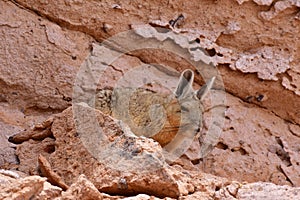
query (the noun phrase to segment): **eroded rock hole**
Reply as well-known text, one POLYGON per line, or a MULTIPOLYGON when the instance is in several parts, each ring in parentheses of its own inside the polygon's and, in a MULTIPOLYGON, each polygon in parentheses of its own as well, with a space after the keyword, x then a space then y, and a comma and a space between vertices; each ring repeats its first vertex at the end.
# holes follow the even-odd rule
POLYGON ((261 95, 258 95, 256 99, 257 99, 258 102, 261 102, 263 100, 264 96, 265 95, 259 94, 261 95))
POLYGON ((206 50, 210 57, 211 56, 212 57, 216 55, 216 51, 213 47, 212 49, 206 49, 206 50))
POLYGON ((220 142, 215 146, 220 149, 227 150, 228 149, 228 145, 225 144, 221 142, 220 142))
POLYGON ((44 151, 50 154, 54 152, 55 150, 55 145, 47 145, 44 149, 44 151))
POLYGON ((242 155, 246 155, 247 153, 245 149, 241 148, 237 151, 242 155))
POLYGON ((200 163, 201 159, 196 159, 191 161, 193 165, 196 165, 200 163))
POLYGON ((223 54, 219 53, 217 53, 217 56, 222 57, 223 57, 223 54))
POLYGON ((237 147, 239 148, 234 148, 230 149, 232 153, 233 152, 238 152, 242 155, 247 155, 248 154, 246 150, 241 147, 237 147))
POLYGON ((216 186, 215 191, 218 191, 222 188, 220 186, 216 186))

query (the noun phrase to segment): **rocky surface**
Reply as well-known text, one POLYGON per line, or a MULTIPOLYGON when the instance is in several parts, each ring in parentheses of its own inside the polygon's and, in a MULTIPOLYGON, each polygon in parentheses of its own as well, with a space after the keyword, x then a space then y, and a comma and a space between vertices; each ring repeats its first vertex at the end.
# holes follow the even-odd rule
MULTIPOLYGON (((293 121, 299 124, 299 84, 299 30, 299 4, 297 0, 285 0, 272 4, 273 1, 233 1, 229 0, 216 2, 206 1, 199 3, 192 2, 188 4, 183 4, 179 2, 165 2, 155 1, 150 4, 134 1, 129 4, 119 3, 91 1, 86 3, 60 0, 55 3, 41 1, 21 0, 18 4, 36 12, 69 29, 76 30, 86 33, 101 41, 115 34, 129 29, 130 25, 141 24, 150 24, 159 20, 164 24, 176 19, 181 14, 185 17, 178 27, 191 34, 194 40, 200 41, 200 46, 206 48, 213 57, 218 57, 221 72, 228 91, 245 100, 250 96, 265 95, 273 101, 252 101, 254 103, 267 108, 286 120, 293 121), (242 15, 235 15, 236 10, 241 10, 242 15), (260 80, 277 80, 276 82, 270 81, 264 81, 262 85, 260 80), (228 73, 228 69, 235 69, 235 72, 228 73), (283 109, 282 104, 287 104, 283 109), (250 89, 249 85, 254 85, 250 89), (259 66, 255 67, 258 62, 259 66)), ((174 56, 149 56, 148 52, 136 54, 145 62, 159 61, 158 63, 174 67, 179 64, 174 56)))
MULTIPOLYGON (((63 182, 70 186, 82 172, 92 181, 99 190, 105 192, 113 194, 131 194, 146 193, 153 194, 157 196, 163 196, 178 197, 181 193, 186 194, 190 192, 189 184, 185 182, 181 183, 177 180, 179 176, 184 180, 185 175, 169 168, 162 155, 162 150, 157 142, 149 139, 133 137, 131 132, 126 132, 118 127, 118 123, 108 116, 103 115, 100 111, 93 111, 90 107, 80 105, 75 107, 83 116, 74 116, 71 108, 67 109, 54 119, 51 130, 55 139, 55 151, 50 155, 48 155, 49 164, 57 175, 62 177, 62 181, 53 181, 56 177, 50 171, 48 164, 43 164, 47 158, 39 159, 41 173, 48 178, 50 182, 55 183, 63 182), (92 130, 98 128, 93 123, 84 127, 76 131, 73 119, 93 121, 93 115, 83 114, 96 112, 96 117, 104 135, 100 137, 107 137, 108 141, 104 141, 96 135, 98 132, 92 130), (93 148, 93 144, 100 144, 93 148)), ((26 172, 24 169, 30 168, 29 173, 38 174, 40 170, 36 167, 38 156, 44 152, 40 149, 45 149, 43 143, 48 138, 44 138, 40 144, 30 144, 32 140, 26 141, 21 144, 17 150, 17 154, 21 154, 19 170, 26 172), (41 146, 38 150, 32 150, 32 146, 36 147, 41 146)), ((60 186, 65 184, 59 184, 60 186)))
MULTIPOLYGON (((79 197, 87 193, 97 199, 102 199, 101 192, 126 196, 135 195, 142 193, 162 197, 177 197, 181 196, 188 199, 193 198, 231 198, 244 199, 255 197, 262 198, 269 195, 260 191, 262 187, 267 190, 274 190, 287 196, 297 195, 298 188, 287 186, 280 187, 273 184, 264 183, 244 184, 204 174, 198 170, 202 167, 197 166, 190 170, 185 170, 186 165, 181 166, 176 164, 170 166, 166 163, 162 148, 152 139, 136 137, 128 128, 112 118, 84 104, 77 104, 58 115, 51 118, 44 123, 46 130, 50 128, 53 135, 43 138, 41 142, 31 144, 35 135, 30 130, 11 137, 11 141, 19 141, 20 136, 28 135, 27 141, 18 146, 17 151, 20 161, 19 170, 29 173, 36 174, 47 177, 49 182, 68 191, 62 194, 61 198, 70 198, 74 195, 79 197), (55 137, 55 150, 44 157, 40 157, 44 149, 44 143, 51 137, 55 137), (102 131, 99 138, 99 126, 102 131), (40 151, 33 150, 32 145, 40 151), (87 181, 86 176, 91 182, 87 181), (98 144, 95 148, 94 144, 98 144), (30 171, 26 171, 29 167, 30 171)), ((256 147, 250 150, 239 147, 234 148, 229 146, 225 149, 226 142, 221 140, 216 149, 199 165, 204 164, 206 169, 216 170, 216 174, 221 171, 232 173, 231 169, 223 166, 222 157, 232 161, 227 155, 226 150, 237 152, 233 155, 245 163, 242 173, 245 177, 234 176, 242 181, 248 176, 250 181, 272 177, 271 181, 281 184, 298 184, 297 179, 298 171, 291 171, 292 175, 288 173, 289 168, 298 169, 286 160, 284 149, 279 145, 265 154, 269 156, 256 156, 257 160, 247 165, 247 158, 238 157, 239 154, 245 156, 254 158, 253 151, 256 147), (259 173, 258 163, 262 164, 259 159, 270 159, 266 164, 264 173, 259 173), (278 165, 282 167, 280 171, 276 169, 278 165), (275 159, 276 154, 279 158, 275 159), (280 160, 281 155, 284 159, 280 160)), ((239 142, 240 146, 246 143, 243 143, 239 142)), ((39 129, 40 133, 45 130, 39 129)), ((227 175, 217 174, 223 176, 227 175)))
MULTIPOLYGON (((126 197, 122 196, 114 196, 99 192, 93 183, 87 179, 85 175, 80 175, 76 181, 65 191, 58 187, 52 185, 45 180, 47 179, 37 176, 31 176, 23 178, 14 178, 0 174, 0 195, 1 199, 47 199, 54 199, 58 200, 63 199, 93 199, 100 200, 104 199, 109 200, 121 199, 126 200, 156 200, 161 199, 170 200, 175 199, 168 197, 160 198, 143 194, 139 194, 135 196, 126 197)), ((191 172, 189 179, 194 187, 195 191, 187 195, 181 195, 179 199, 271 199, 298 199, 300 190, 299 188, 295 188, 288 186, 279 186, 274 184, 259 182, 250 184, 227 181, 224 179, 205 174, 200 174, 196 175, 191 172)), ((176 169, 179 171, 182 169, 178 168, 176 169)), ((178 180, 181 180, 180 176, 178 180)))
POLYGON ((0 57, 2 67, 0 68, 1 80, 1 102, 8 102, 14 105, 26 113, 39 110, 62 110, 70 104, 72 93, 73 80, 80 65, 88 53, 89 45, 91 38, 83 33, 72 31, 68 31, 44 18, 17 6, 11 2, 1 1, 0 3, 1 11, 0 15, 1 35, 2 41, 0 57))
MULTIPOLYGON (((60 0, 56 1, 0 0, 0 7, 0 139, 0 199, 170 199, 174 198, 191 199, 299 199, 300 175, 300 76, 299 65, 300 57, 299 0, 237 0, 189 2, 159 1, 146 2, 76 1, 60 0), (173 82, 185 68, 193 69, 196 75, 194 87, 198 88, 213 75, 206 70, 210 62, 216 65, 217 82, 205 104, 204 125, 199 138, 195 139, 189 150, 174 163, 168 163, 160 145, 152 139, 135 137, 126 125, 109 116, 85 106, 80 110, 88 113, 79 118, 87 123, 78 129, 74 107, 67 108, 74 102, 80 103, 88 95, 94 96, 98 92, 122 84, 139 84, 139 77, 146 77, 144 87, 153 92, 167 93, 174 90, 173 82), (91 72, 87 72, 81 95, 73 96, 84 65, 101 67, 91 72), (225 123, 213 126, 212 110, 221 105, 226 106, 225 123), (99 124, 109 141, 105 143, 95 135, 94 124, 99 124), (134 69, 147 66, 150 62, 162 65, 144 73, 134 69), (225 99, 214 105, 213 98, 218 97, 223 86, 226 91, 225 99), (94 86, 87 80, 93 80, 99 71, 105 73, 94 86), (154 76, 164 81, 163 85, 147 84, 154 76), (99 153, 95 140, 109 149, 99 153), (119 38, 110 37, 127 30, 133 30, 119 38), (99 43, 105 40, 106 47, 114 47, 109 51, 104 50, 99 43), (221 131, 220 135, 216 134, 208 137, 211 131, 221 131), (131 82, 120 81, 127 76, 131 82), (149 172, 156 164, 161 167, 149 172), (89 113, 95 114, 97 118, 91 118, 89 113), (123 53, 134 48, 139 50, 123 53), (146 159, 149 165, 144 169, 146 159), (197 70, 199 61, 201 71, 197 70), (161 51, 165 48, 173 51, 161 51), (143 47, 154 47, 150 50, 143 47)), ((87 103, 93 107, 93 98, 87 103)))
POLYGON ((300 138, 294 134, 290 127, 295 126, 287 122, 276 116, 267 110, 258 108, 241 101, 228 95, 227 102, 230 102, 229 107, 226 111, 225 115, 226 121, 221 135, 215 149, 208 156, 204 158, 203 162, 199 163, 199 167, 206 172, 225 177, 234 177, 235 180, 252 182, 259 181, 269 181, 281 185, 285 185, 300 186, 299 144, 300 138), (235 168, 238 164, 239 168, 235 168))
POLYGON ((0 185, 1 189, 1 193, 0 195, 1 199, 29 199, 34 197, 39 193, 42 191, 44 182, 46 181, 46 178, 43 178, 38 176, 34 176, 26 177, 22 179, 18 180, 5 176, 1 175, 0 180, 1 180, 0 185))

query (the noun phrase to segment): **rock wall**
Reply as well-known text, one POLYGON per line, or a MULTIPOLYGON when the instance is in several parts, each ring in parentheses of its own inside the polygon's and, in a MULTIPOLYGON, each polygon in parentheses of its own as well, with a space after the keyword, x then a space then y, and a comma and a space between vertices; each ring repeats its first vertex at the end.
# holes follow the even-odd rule
MULTIPOLYGON (((15 145, 7 141, 8 137, 24 129, 28 130, 46 119, 53 114, 61 112, 72 104, 74 82, 81 66, 89 55, 96 56, 96 46, 118 33, 142 26, 150 28, 167 28, 173 31, 153 33, 153 38, 170 37, 174 42, 173 33, 187 36, 188 41, 177 41, 176 45, 189 55, 193 61, 204 57, 199 54, 199 49, 204 49, 208 52, 206 56, 217 68, 226 90, 226 101, 225 124, 212 152, 203 159, 199 153, 201 145, 197 139, 178 164, 187 169, 202 171, 233 180, 252 182, 263 181, 270 182, 280 185, 300 186, 300 40, 300 5, 298 0, 264 1, 253 0, 195 1, 160 1, 144 2, 134 1, 126 2, 65 0, 49 1, 16 0, 12 1, 0 0, 0 7, 0 147, 0 167, 18 169, 27 173, 37 174, 34 167, 29 169, 27 165, 19 165, 20 154, 16 157, 15 150, 25 144, 15 145)), ((169 67, 179 72, 189 68, 197 72, 193 64, 169 52, 161 51, 157 48, 128 52, 108 66, 106 74, 99 83, 98 88, 111 87, 127 72, 137 66, 156 63, 169 67)), ((51 148, 55 140, 51 135, 35 148, 41 139, 37 138, 28 142, 28 148, 36 149, 35 154, 46 147, 47 155, 53 153, 51 148)), ((209 101, 206 108, 204 126, 201 134, 205 135, 209 127, 209 101)), ((199 74, 195 77, 196 88, 203 84, 206 77, 199 74)), ((121 51, 123 47, 111 43, 107 45, 121 51)), ((139 38, 147 38, 146 33, 136 32, 139 38)))
MULTIPOLYGON (((177 18, 181 14, 185 17, 179 28, 192 32, 198 30, 196 39, 209 40, 209 44, 203 44, 211 52, 212 56, 221 57, 219 62, 226 89, 231 93, 245 100, 262 94, 271 100, 258 101, 250 99, 255 103, 270 110, 281 117, 289 121, 300 123, 299 108, 299 74, 299 2, 295 0, 276 1, 206 1, 185 3, 181 2, 166 2, 154 1, 150 3, 141 3, 134 1, 129 4, 125 3, 119 3, 91 1, 87 2, 79 1, 65 1, 61 0, 54 3, 41 1, 15 1, 19 7, 21 6, 34 12, 69 30, 79 31, 91 36, 97 41, 101 41, 119 32, 128 30, 133 24, 149 24, 158 20, 166 23, 177 18)), ((140 58, 144 61, 155 59, 164 61, 167 57, 152 57, 145 55, 140 58)), ((67 46, 73 52, 75 48, 66 42, 62 46, 67 46)), ((56 46, 63 41, 54 42, 51 38, 49 42, 56 46)), ((86 49, 83 44, 79 43, 80 49, 86 49)), ((78 55, 72 52, 69 57, 78 55)), ((79 53, 82 57, 87 54, 79 53)))

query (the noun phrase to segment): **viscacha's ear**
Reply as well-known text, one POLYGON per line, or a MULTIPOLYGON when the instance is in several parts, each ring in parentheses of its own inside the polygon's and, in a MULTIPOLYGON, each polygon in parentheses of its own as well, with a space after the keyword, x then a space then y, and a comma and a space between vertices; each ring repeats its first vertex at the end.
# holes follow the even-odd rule
POLYGON ((208 93, 209 91, 212 87, 216 77, 212 77, 210 80, 197 91, 196 90, 196 95, 199 100, 203 100, 208 93))
POLYGON ((185 96, 193 91, 192 86, 192 84, 194 80, 194 74, 192 70, 188 69, 187 69, 182 72, 180 77, 179 82, 176 89, 175 94, 177 98, 180 98, 185 96))

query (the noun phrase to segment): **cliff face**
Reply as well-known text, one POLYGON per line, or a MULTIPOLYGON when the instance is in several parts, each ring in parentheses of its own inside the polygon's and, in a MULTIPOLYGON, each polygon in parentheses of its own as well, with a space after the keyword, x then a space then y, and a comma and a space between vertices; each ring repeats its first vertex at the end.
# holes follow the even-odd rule
MULTIPOLYGON (((0 168, 17 169, 28 174, 40 174, 36 171, 38 154, 42 152, 67 185, 75 184, 77 176, 84 172, 85 165, 78 167, 83 170, 71 177, 63 171, 63 161, 55 158, 60 152, 63 145, 58 143, 62 136, 53 134, 55 131, 61 134, 68 132, 68 128, 49 125, 37 129, 37 135, 29 134, 15 146, 7 141, 7 138, 25 129, 29 130, 54 114, 65 115, 60 113, 72 105, 72 101, 78 103, 91 91, 95 93, 107 88, 111 89, 118 85, 134 84, 138 85, 143 83, 147 90, 164 93, 174 90, 180 73, 186 69, 192 69, 195 73, 195 81, 194 88, 198 88, 212 76, 217 76, 214 89, 204 103, 204 125, 199 139, 195 139, 186 153, 166 173, 173 177, 169 184, 167 180, 161 184, 165 187, 174 187, 172 195, 152 186, 153 195, 159 196, 198 195, 197 182, 192 182, 194 189, 190 189, 185 180, 176 180, 176 166, 180 165, 179 173, 183 173, 182 169, 213 174, 231 181, 250 182, 262 181, 282 185, 300 187, 300 32, 300 5, 298 0, 285 0, 279 1, 265 0, 185 1, 152 1, 152 3, 135 1, 126 2, 65 0, 48 1, 17 0, 13 1, 1 0, 0 5, 0 133, 0 168), (223 108, 222 123, 213 128, 212 110, 218 106, 223 108), (208 135, 212 132, 222 131, 211 141, 207 141, 208 135), (162 85, 148 84, 148 80, 163 81, 162 85), (82 78, 86 65, 92 71, 82 78), (88 85, 95 77, 99 79, 95 86, 88 85), (144 67, 154 63, 161 67, 150 68, 144 67), (79 93, 75 88, 84 81, 79 93), (184 182, 184 186, 176 185, 178 181, 184 182), (104 74, 100 78, 95 75, 100 72, 104 74), (45 127, 51 127, 49 131, 43 131, 45 127), (137 72, 141 65, 144 70, 137 72), (206 146, 210 142, 214 147, 206 146), (96 69, 90 66, 101 66, 96 69)), ((236 186, 234 182, 227 183, 219 192, 208 192, 202 195, 221 197, 221 191, 229 193, 235 198, 242 197, 247 198, 245 193, 239 196, 237 190, 242 191, 249 187, 256 191, 256 185, 236 186)), ((98 190, 114 194, 129 195, 120 190, 116 184, 106 185, 100 180, 95 181, 96 174, 85 174, 95 185, 98 190)), ((145 177, 127 176, 137 180, 130 183, 130 194, 143 193, 147 188, 139 184, 145 177)), ((273 185, 264 184, 266 190, 273 190, 273 185)), ((158 174, 151 182, 155 180, 161 179, 158 174)), ((68 123, 73 117, 66 117, 68 123)), ((79 181, 89 181, 82 177, 79 181)), ((113 172, 117 178, 119 172, 113 172)), ((35 179, 40 183, 44 179, 35 179)), ((220 177, 216 182, 222 182, 220 177)))

